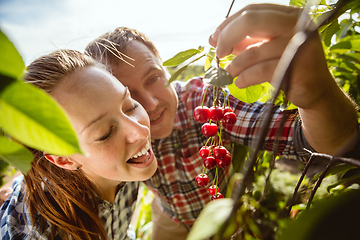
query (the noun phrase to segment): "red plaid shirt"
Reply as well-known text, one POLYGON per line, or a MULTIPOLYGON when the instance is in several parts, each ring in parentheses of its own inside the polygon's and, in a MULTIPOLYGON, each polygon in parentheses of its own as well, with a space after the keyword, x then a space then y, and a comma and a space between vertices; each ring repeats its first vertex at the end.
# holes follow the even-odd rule
MULTIPOLYGON (((158 160, 158 169, 155 175, 144 183, 153 191, 157 200, 163 211, 167 214, 176 222, 180 222, 184 224, 188 227, 192 226, 203 207, 210 201, 210 196, 207 187, 198 187, 195 181, 196 176, 203 171, 203 161, 198 152, 201 147, 205 145, 207 138, 202 134, 201 129, 202 124, 195 121, 193 117, 193 109, 201 104, 202 98, 207 85, 202 82, 202 78, 196 78, 185 82, 176 82, 175 87, 178 97, 179 103, 172 133, 167 138, 159 140, 152 141, 152 148, 158 160)), ((258 127, 261 126, 261 117, 265 109, 264 103, 257 103, 247 104, 240 101, 232 96, 230 96, 230 105, 237 117, 237 123, 230 129, 222 129, 222 135, 223 143, 228 148, 230 141, 232 141, 249 146, 252 142, 257 133, 258 127)), ((295 156, 295 151, 292 137, 294 130, 296 115, 296 111, 291 112, 287 111, 288 115, 278 145, 278 154, 295 156)), ((277 109, 272 120, 269 133, 265 140, 266 141, 264 149, 272 151, 277 130, 280 126, 281 117, 285 114, 277 109)), ((219 181, 218 185, 221 193, 225 193, 227 181, 232 173, 232 168, 220 169, 219 174, 219 181)), ((209 171, 209 185, 211 184, 215 174, 215 168, 209 171)), ((214 96, 210 95, 205 105, 209 107, 212 106, 214 96)), ((220 97, 221 104, 225 100, 222 94, 220 97)), ((209 86, 209 91, 212 92, 212 86, 209 86)))

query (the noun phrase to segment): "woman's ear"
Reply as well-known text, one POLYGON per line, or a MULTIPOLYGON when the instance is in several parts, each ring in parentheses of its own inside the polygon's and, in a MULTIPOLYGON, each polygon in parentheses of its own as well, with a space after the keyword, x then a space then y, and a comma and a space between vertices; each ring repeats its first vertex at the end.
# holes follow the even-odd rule
POLYGON ((57 166, 64 169, 71 170, 78 170, 80 167, 80 165, 67 157, 63 157, 49 154, 44 153, 44 157, 49 161, 56 165, 57 166))

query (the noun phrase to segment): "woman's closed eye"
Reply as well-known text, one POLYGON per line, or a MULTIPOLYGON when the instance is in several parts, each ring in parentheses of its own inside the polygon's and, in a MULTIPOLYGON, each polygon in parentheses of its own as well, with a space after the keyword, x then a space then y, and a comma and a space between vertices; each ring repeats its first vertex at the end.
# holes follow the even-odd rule
MULTIPOLYGON (((113 125, 112 124, 108 132, 104 135, 96 140, 96 141, 101 142, 105 141, 110 138, 113 133, 114 129, 115 126, 113 125)), ((131 113, 135 111, 135 109, 139 107, 139 104, 136 102, 135 102, 132 107, 128 110, 127 109, 126 113, 131 113)))
POLYGON ((115 125, 112 125, 107 133, 103 136, 96 140, 100 142, 101 142, 105 141, 110 138, 113 132, 114 126, 115 125))
POLYGON ((135 111, 136 108, 140 106, 139 105, 137 102, 135 102, 132 107, 128 110, 127 109, 126 113, 130 113, 134 111, 135 111))

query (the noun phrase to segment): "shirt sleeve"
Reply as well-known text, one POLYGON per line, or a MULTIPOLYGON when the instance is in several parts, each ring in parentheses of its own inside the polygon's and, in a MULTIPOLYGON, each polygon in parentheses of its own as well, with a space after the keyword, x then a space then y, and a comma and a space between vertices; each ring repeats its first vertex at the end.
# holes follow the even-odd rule
POLYGON ((23 176, 21 175, 15 179, 18 180, 13 183, 13 191, 5 202, 1 205, 0 212, 0 234, 3 240, 23 239, 27 239, 28 236, 27 231, 26 223, 30 224, 31 220, 25 217, 30 215, 24 212, 23 204, 25 184, 23 180, 23 176))
MULTIPOLYGON (((224 126, 223 128, 225 132, 232 141, 248 146, 253 147, 259 134, 260 133, 265 122, 266 116, 269 112, 267 111, 269 104, 260 102, 249 103, 245 103, 230 95, 229 98, 230 106, 238 118, 234 126, 224 126)), ((264 142, 263 149, 264 150, 272 152, 278 155, 283 155, 292 158, 300 158, 296 154, 294 143, 294 135, 298 134, 295 130, 295 126, 299 119, 297 109, 281 111, 279 106, 272 106, 272 115, 264 142)))
MULTIPOLYGON (((316 150, 312 148, 309 142, 307 141, 302 129, 301 125, 301 121, 300 120, 296 122, 294 133, 294 146, 297 154, 302 158, 304 162, 307 162, 311 155, 307 150, 314 153, 316 152, 316 150)), ((343 157, 351 158, 360 160, 360 135, 359 126, 358 124, 357 134, 355 137, 355 146, 353 149, 342 154, 343 157)))

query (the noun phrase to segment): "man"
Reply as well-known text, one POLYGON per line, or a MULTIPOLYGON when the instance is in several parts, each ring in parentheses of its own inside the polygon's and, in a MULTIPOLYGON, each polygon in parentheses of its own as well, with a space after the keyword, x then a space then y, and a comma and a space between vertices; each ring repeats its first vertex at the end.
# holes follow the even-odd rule
MULTIPOLYGON (((150 116, 151 124, 152 145, 160 166, 155 176, 146 182, 147 186, 156 193, 153 205, 153 239, 185 239, 188 231, 203 207, 209 200, 207 189, 198 187, 195 182, 196 175, 202 172, 203 162, 198 153, 200 147, 205 144, 206 139, 201 132, 201 125, 192 118, 192 110, 200 104, 205 87, 200 78, 194 79, 185 84, 177 83, 164 88, 169 77, 157 50, 150 40, 137 31, 125 28, 119 28, 114 31, 106 33, 88 45, 85 52, 107 65, 114 76, 129 88, 132 96, 144 106, 150 116)), ((338 87, 328 70, 319 37, 314 35, 301 48, 293 63, 287 95, 288 99, 298 106, 298 111, 302 121, 296 120, 297 113, 277 110, 273 119, 270 132, 275 133, 279 125, 279 120, 286 113, 285 129, 280 139, 279 154, 297 156, 302 155, 304 146, 310 147, 319 152, 332 154, 348 140, 352 134, 357 132, 357 121, 355 105, 338 87)), ((276 5, 263 4, 248 6, 224 21, 210 38, 210 43, 217 48, 217 57, 223 57, 231 53, 238 55, 226 69, 233 76, 238 76, 237 86, 244 87, 270 80, 279 59, 293 33, 293 28, 297 20, 300 9, 276 5), (264 44, 253 47, 248 46, 262 41, 267 40, 264 44)), ((239 119, 234 127, 224 132, 224 138, 249 145, 256 134, 256 125, 265 106, 261 104, 245 104, 231 97, 230 104, 239 119)), ((225 183, 231 171, 225 170, 219 173, 220 191, 225 191, 225 183)), ((273 147, 274 134, 270 134, 267 138, 264 149, 272 151, 273 147)), ((214 173, 210 171, 209 175, 210 181, 214 178, 214 173)), ((207 104, 212 103, 213 99, 209 99, 207 104)))

